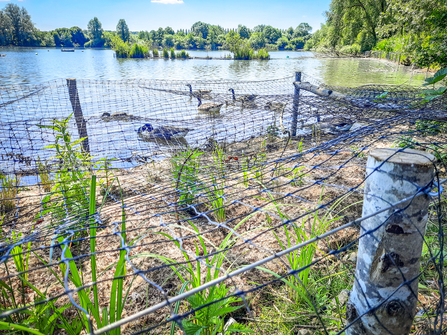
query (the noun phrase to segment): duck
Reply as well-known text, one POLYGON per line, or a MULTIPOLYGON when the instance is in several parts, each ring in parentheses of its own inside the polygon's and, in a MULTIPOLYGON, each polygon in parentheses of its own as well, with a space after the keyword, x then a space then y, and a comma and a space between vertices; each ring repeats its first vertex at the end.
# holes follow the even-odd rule
POLYGON ((190 91, 190 96, 193 97, 203 97, 201 98, 205 97, 203 96, 210 97, 209 94, 213 91, 211 90, 207 90, 199 89, 195 91, 192 90, 192 88, 191 84, 188 84, 185 86, 189 87, 190 91))
POLYGON ((159 139, 168 140, 184 138, 188 133, 191 129, 172 126, 161 126, 155 129, 151 124, 147 123, 137 129, 138 135, 146 139, 159 139))
POLYGON ((350 130, 354 123, 352 120, 342 117, 337 117, 329 119, 326 119, 325 122, 320 122, 320 120, 319 116, 317 116, 317 120, 318 124, 317 125, 321 130, 325 130, 329 133, 335 134, 344 132, 348 132, 350 130))
POLYGON ((286 103, 274 102, 268 101, 265 106, 265 107, 266 110, 270 110, 276 112, 281 112, 285 109, 286 105, 286 103))
POLYGON ((209 102, 202 104, 200 97, 197 97, 198 101, 199 101, 198 110, 198 111, 202 112, 206 112, 219 113, 223 105, 223 103, 211 102, 209 102))

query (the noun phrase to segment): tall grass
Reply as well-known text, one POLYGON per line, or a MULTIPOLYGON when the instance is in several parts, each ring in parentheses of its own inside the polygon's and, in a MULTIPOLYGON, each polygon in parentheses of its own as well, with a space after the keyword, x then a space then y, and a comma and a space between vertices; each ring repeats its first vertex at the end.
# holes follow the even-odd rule
POLYGON ((268 49, 263 48, 256 51, 247 44, 243 44, 242 46, 237 47, 232 50, 234 55, 234 59, 237 60, 254 60, 252 59, 266 60, 270 59, 270 56, 267 50, 268 49))
POLYGON ((20 177, 7 174, 5 175, 0 173, 0 214, 8 212, 16 208, 17 202, 17 196, 19 192, 20 177))
POLYGON ((154 58, 155 58, 159 57, 159 53, 158 49, 153 49, 152 52, 154 58))
MULTIPOLYGON (((209 252, 205 241, 197 226, 188 220, 190 227, 186 227, 180 226, 179 228, 187 230, 198 238, 198 243, 194 241, 195 253, 191 255, 185 251, 176 238, 165 233, 158 233, 170 239, 179 250, 181 250, 184 260, 181 265, 175 260, 161 255, 146 253, 139 254, 132 257, 139 258, 149 257, 158 259, 169 265, 179 279, 182 283, 181 292, 187 288, 193 289, 199 287, 205 283, 218 278, 223 269, 225 256, 231 246, 235 243, 237 238, 232 239, 232 233, 228 234, 219 246, 214 246, 209 252), (197 260, 200 256, 201 261, 197 260)), ((187 298, 188 306, 191 310, 196 310, 190 318, 182 320, 182 326, 186 335, 202 335, 239 333, 252 332, 250 328, 238 323, 234 323, 226 327, 225 322, 227 315, 242 307, 242 304, 235 305, 243 300, 238 297, 234 297, 224 298, 231 292, 223 282, 208 289, 197 293, 187 298), (207 304, 211 305, 204 307, 202 306, 207 304)), ((247 217, 236 225, 235 230, 246 221, 247 217)), ((175 334, 175 323, 172 323, 171 334, 175 334)))
POLYGON ((38 170, 38 174, 42 184, 42 186, 45 192, 50 192, 52 187, 52 182, 49 167, 47 163, 43 162, 42 162, 39 157, 37 161, 38 170))
POLYGON ((165 49, 164 47, 163 52, 163 58, 168 59, 169 57, 169 53, 166 47, 165 49))
POLYGON ((130 50, 129 57, 130 58, 144 58, 148 56, 149 54, 149 50, 146 46, 135 43, 136 44, 133 44, 130 50))
POLYGON ((176 57, 175 51, 174 48, 171 48, 170 51, 170 57, 171 59, 175 59, 176 57))

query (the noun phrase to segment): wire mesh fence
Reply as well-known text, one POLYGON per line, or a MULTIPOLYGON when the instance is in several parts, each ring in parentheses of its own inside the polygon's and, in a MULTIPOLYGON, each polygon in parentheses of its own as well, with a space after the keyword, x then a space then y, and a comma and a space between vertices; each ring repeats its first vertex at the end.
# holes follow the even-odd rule
POLYGON ((34 87, 11 87, 0 90, 1 218, 0 243, 0 330, 27 334, 222 334, 252 332, 259 334, 344 334, 445 334, 444 236, 446 200, 442 185, 446 177, 446 101, 440 99, 424 104, 418 89, 398 86, 329 87, 304 74, 277 80, 248 82, 234 81, 118 81, 57 80, 34 87))

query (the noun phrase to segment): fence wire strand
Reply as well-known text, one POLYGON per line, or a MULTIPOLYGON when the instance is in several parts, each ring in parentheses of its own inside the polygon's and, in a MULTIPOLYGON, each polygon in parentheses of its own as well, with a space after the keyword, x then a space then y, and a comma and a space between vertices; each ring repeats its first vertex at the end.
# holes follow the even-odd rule
POLYGON ((298 82, 295 76, 269 81, 189 81, 143 80, 120 81, 58 80, 34 86, 17 86, 0 89, 0 287, 0 328, 26 333, 28 328, 41 333, 96 334, 224 334, 247 332, 289 334, 307 330, 317 334, 445 334, 447 327, 445 316, 445 263, 444 238, 446 223, 447 101, 442 97, 425 104, 418 87, 366 85, 359 87, 327 86, 303 72, 298 82), (371 165, 378 153, 389 152, 376 166, 371 165), (421 173, 411 172, 419 165, 421 173), (410 254, 418 256, 406 262, 410 254))

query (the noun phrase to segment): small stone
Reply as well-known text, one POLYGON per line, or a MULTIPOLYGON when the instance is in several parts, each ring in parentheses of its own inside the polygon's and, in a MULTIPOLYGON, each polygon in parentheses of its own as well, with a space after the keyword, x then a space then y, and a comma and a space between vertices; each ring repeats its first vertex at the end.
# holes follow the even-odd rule
POLYGON ((343 289, 338 296, 338 301, 340 306, 344 306, 346 303, 349 297, 350 291, 346 289, 343 289))
POLYGON ((353 263, 356 263, 357 261, 357 252, 354 252, 350 254, 348 260, 349 261, 353 263))
POLYGON ((306 329, 301 329, 295 334, 300 335, 311 335, 313 334, 310 330, 306 329))

